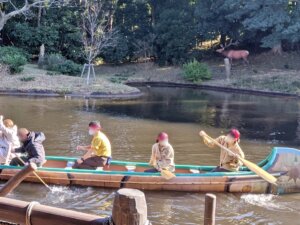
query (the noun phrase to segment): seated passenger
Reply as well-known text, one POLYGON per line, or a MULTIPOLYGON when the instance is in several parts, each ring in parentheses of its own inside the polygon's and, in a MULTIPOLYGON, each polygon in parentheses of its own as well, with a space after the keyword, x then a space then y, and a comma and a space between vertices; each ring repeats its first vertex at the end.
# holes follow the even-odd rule
POLYGON ((16 157, 11 160, 10 165, 14 166, 18 166, 19 165, 23 166, 25 161, 25 164, 31 163, 35 163, 38 167, 44 165, 42 164, 46 161, 45 158, 45 152, 44 148, 43 143, 45 140, 45 135, 41 132, 31 132, 26 129, 26 128, 22 128, 18 130, 18 135, 19 139, 23 145, 19 148, 16 148, 15 151, 17 153, 22 153, 22 157, 16 157))
MULTIPOLYGON (((233 172, 238 171, 242 163, 237 157, 232 154, 221 148, 220 158, 220 162, 219 166, 215 168, 212 172, 233 172)), ((239 145, 240 139, 240 133, 237 129, 233 129, 225 136, 221 136, 216 139, 215 140, 222 145, 241 157, 241 158, 245 158, 244 153, 240 147, 239 145)), ((211 148, 215 147, 215 144, 210 140, 206 137, 206 133, 204 131, 200 131, 200 136, 202 136, 205 144, 209 147, 211 148)))
POLYGON ((108 161, 111 157, 111 145, 109 140, 105 134, 101 132, 101 126, 99 121, 94 121, 89 123, 89 134, 94 137, 93 138, 91 144, 92 145, 84 146, 79 146, 78 145, 77 150, 83 150, 88 151, 85 155, 74 164, 73 168, 76 169, 97 169, 97 167, 104 167, 107 163, 108 161))
POLYGON ((17 135, 17 127, 12 120, 8 119, 3 120, 3 116, 0 116, 0 143, 1 141, 0 150, 0 163, 4 163, 7 164, 10 156, 14 151, 15 149, 20 147, 20 142, 17 135))
POLYGON ((152 153, 151 158, 149 164, 154 167, 153 169, 149 169, 144 171, 145 172, 160 172, 164 169, 171 171, 169 172, 174 172, 175 170, 174 157, 174 152, 173 148, 169 142, 168 141, 168 134, 167 134, 163 132, 158 135, 156 142, 152 147, 152 153))

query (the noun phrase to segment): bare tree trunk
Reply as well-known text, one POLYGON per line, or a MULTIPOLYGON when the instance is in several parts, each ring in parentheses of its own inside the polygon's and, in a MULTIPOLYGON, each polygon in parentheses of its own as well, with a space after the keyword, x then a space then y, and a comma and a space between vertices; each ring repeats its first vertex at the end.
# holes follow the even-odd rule
POLYGON ((42 12, 42 6, 40 3, 38 11, 37 25, 37 27, 40 27, 42 12))
POLYGON ((220 44, 225 45, 226 43, 226 34, 221 34, 220 39, 220 44))

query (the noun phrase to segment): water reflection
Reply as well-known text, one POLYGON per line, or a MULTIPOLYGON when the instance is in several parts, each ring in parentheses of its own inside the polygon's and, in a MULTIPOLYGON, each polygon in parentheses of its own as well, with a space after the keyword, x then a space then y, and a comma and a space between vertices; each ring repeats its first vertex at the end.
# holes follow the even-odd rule
POLYGON ((300 124, 299 121, 300 113, 299 100, 290 98, 274 98, 258 96, 236 94, 188 89, 176 88, 178 89, 162 88, 144 88, 143 90, 146 94, 143 99, 137 101, 117 102, 118 101, 95 105, 94 110, 89 108, 90 111, 108 113, 111 115, 120 115, 146 119, 157 120, 180 123, 191 123, 219 128, 228 129, 235 127, 239 128, 243 134, 250 139, 258 139, 267 140, 273 143, 296 145, 300 145, 299 128, 300 124))

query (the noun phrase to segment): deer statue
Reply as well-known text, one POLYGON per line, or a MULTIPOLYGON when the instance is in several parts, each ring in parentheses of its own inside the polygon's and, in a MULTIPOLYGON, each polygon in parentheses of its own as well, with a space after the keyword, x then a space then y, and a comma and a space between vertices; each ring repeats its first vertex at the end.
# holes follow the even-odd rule
POLYGON ((229 59, 231 64, 232 64, 233 59, 243 59, 245 63, 249 64, 249 62, 247 58, 249 55, 249 51, 245 50, 224 50, 230 46, 237 45, 238 45, 238 41, 237 41, 233 43, 231 39, 229 43, 230 44, 225 45, 225 46, 221 44, 220 46, 221 48, 215 51, 223 55, 229 59))

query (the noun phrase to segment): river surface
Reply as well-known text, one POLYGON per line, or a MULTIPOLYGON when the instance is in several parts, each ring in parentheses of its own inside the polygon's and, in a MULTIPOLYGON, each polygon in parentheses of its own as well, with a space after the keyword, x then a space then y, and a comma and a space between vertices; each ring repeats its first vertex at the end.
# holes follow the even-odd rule
MULTIPOLYGON (((112 142, 114 160, 148 161, 156 135, 161 131, 169 132, 170 140, 174 147, 176 156, 176 163, 187 164, 218 165, 219 150, 208 149, 199 138, 198 132, 202 129, 213 136, 217 136, 226 132, 232 127, 240 129, 242 136, 241 145, 248 159, 257 162, 263 159, 274 146, 283 146, 296 147, 300 145, 300 101, 295 99, 267 97, 177 88, 142 88, 145 96, 139 100, 117 101, 52 98, 31 98, 7 96, 0 96, 0 113, 12 119, 21 127, 26 127, 34 131, 43 131, 47 138, 45 145, 47 155, 80 156, 83 152, 75 151, 76 146, 80 144, 88 144, 91 140, 87 132, 87 124, 92 120, 100 120, 106 133, 112 142)), ((277 196, 270 195, 234 194, 217 194, 217 224, 224 225, 247 224, 259 225, 300 224, 300 194, 277 196)), ((112 208, 112 203, 114 196, 114 190, 108 189, 52 186, 53 192, 48 192, 42 185, 23 183, 9 197, 27 201, 38 201, 44 204, 100 215, 109 215, 112 208)), ((159 192, 145 192, 147 201, 150 221, 155 225, 190 225, 203 224, 204 195, 199 193, 159 192)))

